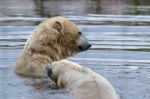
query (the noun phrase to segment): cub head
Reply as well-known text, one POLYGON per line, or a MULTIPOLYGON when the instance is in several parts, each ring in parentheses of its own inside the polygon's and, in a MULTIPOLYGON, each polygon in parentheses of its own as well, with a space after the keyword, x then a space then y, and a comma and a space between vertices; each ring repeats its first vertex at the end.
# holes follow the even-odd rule
MULTIPOLYGON (((74 73, 77 74, 80 72, 81 73, 86 73, 87 71, 87 69, 83 67, 76 63, 66 60, 62 60, 60 61, 54 62, 48 65, 47 66, 46 68, 48 77, 52 79, 57 85, 59 83, 57 82, 59 78, 62 78, 62 75, 63 77, 63 81, 65 78, 65 77, 68 79, 72 78, 71 75, 74 75, 74 73), (66 76, 68 77, 64 76, 65 74, 66 75, 66 74, 70 76, 66 76)), ((66 80, 64 81, 69 81, 70 80, 66 80)))

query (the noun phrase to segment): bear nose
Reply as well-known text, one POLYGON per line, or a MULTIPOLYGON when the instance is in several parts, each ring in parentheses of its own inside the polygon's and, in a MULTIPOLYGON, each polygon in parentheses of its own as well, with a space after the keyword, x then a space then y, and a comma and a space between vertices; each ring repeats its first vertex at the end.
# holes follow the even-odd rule
POLYGON ((46 69, 48 77, 52 78, 52 65, 50 64, 46 66, 46 69))
POLYGON ((89 44, 87 48, 88 49, 93 45, 89 44))
POLYGON ((86 46, 81 46, 80 44, 79 49, 81 51, 85 51, 89 49, 89 48, 93 45, 89 44, 86 46))

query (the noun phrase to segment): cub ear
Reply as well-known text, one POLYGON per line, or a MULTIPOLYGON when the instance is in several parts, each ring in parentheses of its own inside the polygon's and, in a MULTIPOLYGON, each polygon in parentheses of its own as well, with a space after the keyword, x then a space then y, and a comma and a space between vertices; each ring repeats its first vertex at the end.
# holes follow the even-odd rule
POLYGON ((53 26, 53 28, 57 30, 57 31, 61 31, 62 29, 62 24, 58 21, 56 21, 53 26))

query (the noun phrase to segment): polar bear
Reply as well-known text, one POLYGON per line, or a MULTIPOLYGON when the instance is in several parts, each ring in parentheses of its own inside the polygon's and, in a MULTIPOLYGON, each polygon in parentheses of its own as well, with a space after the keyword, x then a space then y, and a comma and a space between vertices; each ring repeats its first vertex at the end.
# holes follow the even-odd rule
POLYGON ((76 96, 75 97, 75 99, 119 99, 119 97, 118 95, 110 83, 102 76, 94 72, 88 68, 83 67, 80 65, 76 63, 66 60, 60 60, 62 61, 54 62, 48 66, 47 64, 47 71, 48 77, 50 77, 56 84, 58 88, 62 88, 64 89, 72 95, 76 96))
POLYGON ((59 16, 57 17, 49 18, 37 26, 37 27, 30 36, 27 40, 27 41, 21 54, 17 60, 15 70, 17 74, 28 76, 37 77, 46 77, 47 74, 46 73, 45 66, 50 63, 56 61, 67 58, 67 57, 72 56, 78 53, 79 52, 87 50, 91 46, 86 38, 77 26, 77 25, 72 22, 66 18, 62 17, 63 16, 59 16))

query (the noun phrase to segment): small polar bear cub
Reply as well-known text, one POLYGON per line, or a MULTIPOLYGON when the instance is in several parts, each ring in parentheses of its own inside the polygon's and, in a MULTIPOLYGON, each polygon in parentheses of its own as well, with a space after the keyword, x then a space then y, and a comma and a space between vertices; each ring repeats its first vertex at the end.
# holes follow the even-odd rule
POLYGON ((71 94, 75 96, 75 99, 119 99, 119 98, 117 94, 112 86, 105 78, 98 74, 92 71, 91 69, 83 67, 80 65, 76 63, 66 60, 62 60, 60 61, 54 62, 46 67, 47 71, 48 77, 50 77, 56 84, 58 88, 62 88, 64 89, 71 94))

